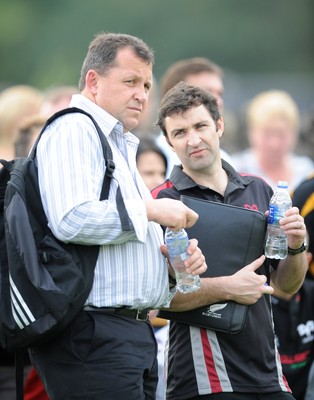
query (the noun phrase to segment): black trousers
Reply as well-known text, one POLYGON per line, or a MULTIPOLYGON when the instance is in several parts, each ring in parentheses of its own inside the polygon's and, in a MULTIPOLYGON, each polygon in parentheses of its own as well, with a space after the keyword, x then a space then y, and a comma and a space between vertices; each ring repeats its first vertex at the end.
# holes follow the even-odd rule
POLYGON ((256 394, 240 393, 223 393, 207 395, 204 395, 192 398, 189 400, 295 400, 291 393, 284 392, 278 392, 274 393, 266 393, 262 394, 254 393, 256 394))
POLYGON ((153 331, 149 322, 138 321, 130 318, 96 312, 90 312, 82 311, 70 326, 49 345, 42 348, 30 349, 30 358, 45 386, 47 393, 51 400, 151 400, 155 399, 155 394, 158 380, 157 353, 157 347, 153 331))

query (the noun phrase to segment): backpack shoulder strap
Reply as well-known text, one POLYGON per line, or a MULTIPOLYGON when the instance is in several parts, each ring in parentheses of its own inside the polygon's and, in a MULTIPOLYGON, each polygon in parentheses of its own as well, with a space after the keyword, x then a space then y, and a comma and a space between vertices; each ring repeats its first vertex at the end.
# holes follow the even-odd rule
MULTIPOLYGON (((43 133, 47 127, 49 125, 54 121, 62 116, 69 114, 76 113, 80 113, 85 115, 91 119, 95 127, 102 145, 103 153, 105 161, 106 169, 101 192, 100 200, 108 199, 111 179, 113 178, 113 174, 115 169, 115 164, 113 160, 113 156, 111 148, 109 143, 106 137, 102 131, 100 127, 92 115, 85 111, 79 108, 75 107, 70 107, 59 111, 46 120, 45 124, 37 138, 34 144, 29 157, 34 159, 36 154, 37 145, 43 133)), ((127 212, 121 192, 120 187, 118 186, 116 198, 117 206, 123 231, 128 231, 133 229, 132 224, 127 212)))
POLYGON ((10 172, 10 170, 11 172, 14 166, 14 160, 10 160, 10 161, 4 159, 0 159, 0 163, 2 164, 5 169, 6 170, 10 172))
MULTIPOLYGON (((106 165, 106 174, 110 179, 112 176, 115 168, 115 164, 114 164, 112 152, 109 144, 106 138, 98 124, 92 115, 81 109, 76 107, 70 107, 61 110, 52 115, 50 118, 48 118, 44 126, 41 130, 34 144, 31 152, 29 156, 30 158, 34 159, 36 154, 37 148, 38 143, 42 135, 48 126, 53 122, 59 118, 65 115, 75 113, 80 113, 85 115, 91 119, 94 124, 98 134, 100 140, 102 145, 104 157, 106 165)), ((104 198, 108 198, 108 194, 104 197, 104 198)), ((109 192, 109 186, 108 189, 109 192)))

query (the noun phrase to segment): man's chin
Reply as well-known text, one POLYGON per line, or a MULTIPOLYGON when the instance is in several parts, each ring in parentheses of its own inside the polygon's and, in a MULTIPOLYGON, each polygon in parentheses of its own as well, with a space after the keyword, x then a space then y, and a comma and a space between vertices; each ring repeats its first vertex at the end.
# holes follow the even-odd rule
POLYGON ((135 121, 134 119, 132 120, 126 121, 124 125, 123 124, 124 128, 124 132, 131 132, 136 129, 139 124, 139 120, 136 119, 135 121))

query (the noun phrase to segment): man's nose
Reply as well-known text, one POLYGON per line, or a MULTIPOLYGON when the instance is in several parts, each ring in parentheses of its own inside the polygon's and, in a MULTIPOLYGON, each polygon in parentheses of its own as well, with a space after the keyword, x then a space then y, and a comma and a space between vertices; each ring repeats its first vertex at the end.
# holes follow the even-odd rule
POLYGON ((196 130, 192 130, 189 132, 188 139, 188 145, 193 146, 197 146, 199 144, 201 140, 199 134, 196 130))
POLYGON ((139 86, 138 86, 136 91, 134 95, 135 98, 141 103, 147 103, 149 96, 149 92, 145 87, 139 86))

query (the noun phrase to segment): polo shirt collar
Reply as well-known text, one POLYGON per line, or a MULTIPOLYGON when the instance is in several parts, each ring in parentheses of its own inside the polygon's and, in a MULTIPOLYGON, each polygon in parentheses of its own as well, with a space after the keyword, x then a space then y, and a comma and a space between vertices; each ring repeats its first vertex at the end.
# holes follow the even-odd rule
MULTIPOLYGON (((170 176, 170 180, 173 184, 177 190, 181 191, 197 187, 201 189, 206 189, 208 188, 202 185, 199 185, 192 180, 182 169, 182 165, 175 165, 172 171, 170 176)), ((222 167, 226 172, 228 176, 228 184, 227 191, 230 192, 236 189, 244 189, 249 183, 253 181, 253 177, 249 176, 242 176, 238 173, 235 170, 229 163, 222 159, 222 167)))

